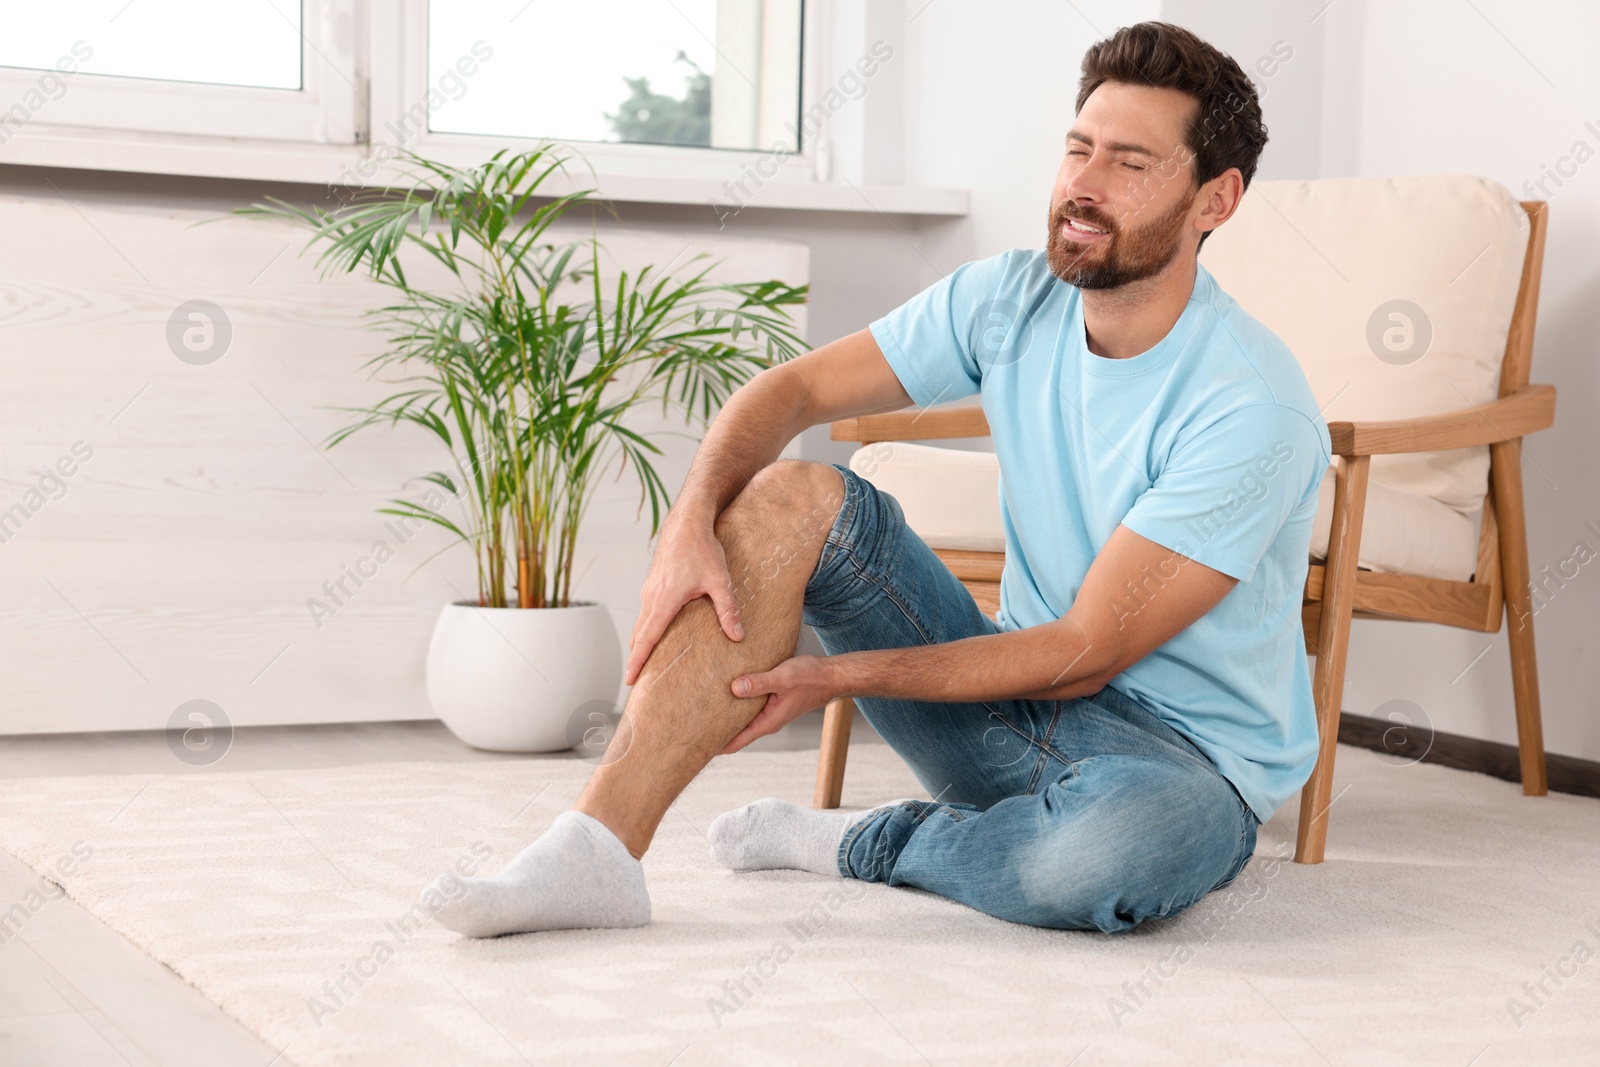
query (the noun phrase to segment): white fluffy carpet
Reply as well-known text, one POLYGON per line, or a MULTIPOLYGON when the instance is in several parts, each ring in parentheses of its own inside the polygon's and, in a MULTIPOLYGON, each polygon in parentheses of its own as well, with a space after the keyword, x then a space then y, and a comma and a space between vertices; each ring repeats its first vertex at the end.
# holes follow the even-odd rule
MULTIPOLYGON (((1236 882, 1183 914, 1121 936, 1039 930, 1006 923, 923 892, 781 872, 736 876, 713 865, 702 832, 716 813, 765 794, 808 799, 816 753, 754 753, 719 758, 670 812, 645 863, 656 920, 641 931, 566 931, 472 943, 429 924, 409 933, 401 923, 420 885, 483 842, 496 869, 573 801, 591 768, 577 761, 370 765, 331 771, 20 780, 0 783, 0 844, 43 873, 75 847, 92 855, 58 880, 87 909, 176 971, 283 1054, 278 1064, 751 1064, 823 1063, 1159 1065, 1168 1064, 1448 1065, 1600 1063, 1600 802, 1562 795, 1525 799, 1514 784, 1422 764, 1398 768, 1381 755, 1341 746, 1328 863, 1313 868, 1289 863, 1297 808, 1292 801, 1263 829, 1255 858, 1236 882)), ((854 747, 845 790, 851 808, 923 792, 885 745, 854 747)))

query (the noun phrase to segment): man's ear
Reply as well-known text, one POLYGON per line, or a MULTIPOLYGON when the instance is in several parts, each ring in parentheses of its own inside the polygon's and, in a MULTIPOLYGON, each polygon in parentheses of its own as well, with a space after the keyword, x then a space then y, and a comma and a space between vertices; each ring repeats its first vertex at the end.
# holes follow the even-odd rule
POLYGON ((1240 169, 1229 168, 1202 187, 1196 198, 1202 209, 1196 220, 1196 228, 1203 233, 1216 229, 1230 218, 1236 211, 1244 191, 1243 178, 1240 169))

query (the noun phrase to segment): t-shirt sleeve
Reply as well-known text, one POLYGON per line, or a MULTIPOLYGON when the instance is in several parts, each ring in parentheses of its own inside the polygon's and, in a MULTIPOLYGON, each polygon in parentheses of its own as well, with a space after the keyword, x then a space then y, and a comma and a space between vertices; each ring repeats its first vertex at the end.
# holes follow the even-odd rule
POLYGON ((997 326, 1003 332, 1009 323, 999 323, 1010 303, 995 298, 1005 272, 1004 256, 965 264, 891 312, 870 324, 870 331, 888 363, 913 401, 923 407, 974 395, 981 390, 984 345, 992 344, 997 326))
POLYGON ((1138 498, 1121 523, 1133 532, 1231 577, 1247 581, 1295 510, 1314 497, 1329 461, 1317 424, 1293 408, 1267 403, 1240 409, 1214 421, 1177 444, 1151 487, 1138 498))

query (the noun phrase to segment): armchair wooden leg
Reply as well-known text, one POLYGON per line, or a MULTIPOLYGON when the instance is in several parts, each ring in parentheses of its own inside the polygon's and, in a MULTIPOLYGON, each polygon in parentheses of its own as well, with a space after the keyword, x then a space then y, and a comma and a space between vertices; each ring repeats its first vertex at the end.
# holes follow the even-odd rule
POLYGON ((815 809, 831 809, 840 807, 845 766, 855 705, 851 697, 841 697, 829 702, 825 709, 817 777, 813 805, 815 809))
POLYGON ((1313 773, 1302 791, 1295 862, 1309 864, 1323 862, 1344 680, 1370 459, 1360 456, 1340 458, 1337 472, 1332 521, 1318 629, 1313 694, 1317 712, 1320 747, 1313 773))
POLYGON ((1491 445, 1491 472, 1499 530, 1502 583, 1505 599, 1518 733, 1521 776, 1524 795, 1541 796, 1548 792, 1537 669, 1529 573, 1519 440, 1491 445))

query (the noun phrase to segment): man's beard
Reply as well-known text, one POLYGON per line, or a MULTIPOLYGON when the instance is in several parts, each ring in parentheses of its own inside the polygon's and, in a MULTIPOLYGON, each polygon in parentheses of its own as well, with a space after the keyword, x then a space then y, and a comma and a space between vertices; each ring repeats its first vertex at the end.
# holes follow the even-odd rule
POLYGON ((1047 259, 1051 272, 1062 281, 1085 290, 1114 289, 1159 273, 1173 260, 1179 248, 1186 215, 1196 196, 1196 191, 1192 191, 1165 216, 1138 227, 1123 227, 1099 210, 1064 201, 1050 211, 1047 244, 1047 259), (1092 245, 1075 242, 1063 235, 1062 229, 1069 217, 1106 230, 1109 236, 1092 245))

